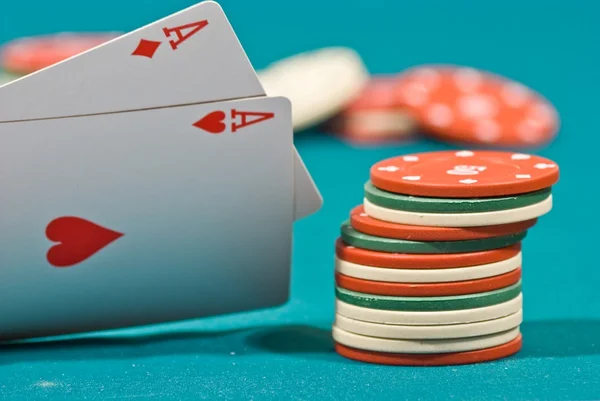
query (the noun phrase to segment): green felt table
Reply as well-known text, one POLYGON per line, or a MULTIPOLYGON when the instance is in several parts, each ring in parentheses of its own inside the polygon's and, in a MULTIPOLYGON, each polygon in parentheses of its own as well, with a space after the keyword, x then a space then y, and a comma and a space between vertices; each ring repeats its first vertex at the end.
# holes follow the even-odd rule
MULTIPOLYGON (((419 1, 306 0, 302 2, 225 0, 222 4, 255 67, 261 68, 271 61, 304 50, 332 45, 350 46, 359 51, 372 73, 392 73, 413 65, 432 62, 457 63, 485 69, 514 78, 544 93, 556 106, 563 120, 560 135, 551 145, 531 151, 554 160, 561 166, 561 181, 554 189, 554 210, 533 228, 524 242, 523 288, 524 296, 524 347, 518 355, 498 362, 456 367, 422 368, 376 366, 349 361, 334 353, 330 330, 333 317, 333 255, 340 224, 361 200, 370 165, 383 158, 415 152, 454 148, 450 145, 425 139, 402 145, 359 148, 348 145, 318 130, 296 134, 296 144, 325 199, 321 212, 295 224, 291 300, 280 308, 237 315, 75 337, 62 341, 0 347, 0 400, 51 400, 70 399, 103 400, 153 399, 325 400, 432 399, 588 400, 600 398, 600 265, 594 250, 597 245, 599 146, 600 121, 598 117, 600 25, 596 22, 600 7, 589 0, 419 1)), ((93 2, 28 0, 4 2, 0 16, 0 42, 20 36, 64 30, 130 30, 194 3, 190 0, 162 2, 106 0, 93 2)))

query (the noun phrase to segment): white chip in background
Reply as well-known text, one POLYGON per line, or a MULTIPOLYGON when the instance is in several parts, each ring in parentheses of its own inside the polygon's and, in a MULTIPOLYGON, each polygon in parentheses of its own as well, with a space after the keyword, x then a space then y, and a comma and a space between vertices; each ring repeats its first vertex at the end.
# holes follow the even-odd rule
POLYGON ((369 74, 360 56, 353 50, 341 47, 332 47, 299 54, 274 63, 258 73, 259 78, 268 96, 282 96, 288 98, 292 104, 292 114, 294 129, 298 131, 314 126, 328 119, 337 113, 359 94, 370 78, 369 74))

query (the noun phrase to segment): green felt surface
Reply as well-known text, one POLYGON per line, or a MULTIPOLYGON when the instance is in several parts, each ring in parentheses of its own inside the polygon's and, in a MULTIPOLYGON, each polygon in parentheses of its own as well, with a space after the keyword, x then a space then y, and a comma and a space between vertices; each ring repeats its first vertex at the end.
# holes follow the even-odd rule
MULTIPOLYGON (((561 168, 561 180, 553 189, 554 209, 533 228, 524 241, 523 286, 524 300, 523 351, 507 360, 477 365, 433 368, 385 367, 352 362, 334 354, 330 332, 333 315, 334 284, 333 275, 334 241, 351 208, 360 203, 371 164, 381 159, 421 151, 446 149, 450 146, 424 139, 404 146, 354 148, 316 131, 297 135, 297 146, 326 200, 321 212, 295 225, 292 297, 286 306, 273 310, 76 338, 63 342, 6 346, 0 349, 0 400, 346 400, 545 400, 600 400, 600 268, 597 255, 597 181, 600 124, 597 97, 600 92, 600 44, 599 3, 588 0, 508 0, 502 1, 438 0, 404 1, 308 0, 301 2, 265 0, 259 2, 226 0, 222 4, 257 69, 282 57, 307 49, 331 45, 356 47, 373 73, 391 73, 416 64, 436 62, 464 64, 486 69, 517 79, 544 93, 556 106, 563 120, 559 138, 549 146, 534 152, 558 162, 561 168)), ((106 0, 91 2, 70 0, 50 1, 4 2, 0 16, 0 42, 19 36, 65 30, 130 30, 194 3, 188 0, 163 2, 106 0)))

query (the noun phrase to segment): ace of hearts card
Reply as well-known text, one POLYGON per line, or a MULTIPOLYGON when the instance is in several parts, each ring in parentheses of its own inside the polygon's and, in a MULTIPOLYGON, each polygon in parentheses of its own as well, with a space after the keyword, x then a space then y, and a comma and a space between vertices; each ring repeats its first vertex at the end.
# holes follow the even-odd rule
POLYGON ((1 278, 0 331, 4 339, 92 330, 200 317, 278 305, 288 300, 294 176, 290 102, 283 98, 260 98, 114 114, 1 124, 0 143, 0 182, 4 193, 0 217, 1 278))

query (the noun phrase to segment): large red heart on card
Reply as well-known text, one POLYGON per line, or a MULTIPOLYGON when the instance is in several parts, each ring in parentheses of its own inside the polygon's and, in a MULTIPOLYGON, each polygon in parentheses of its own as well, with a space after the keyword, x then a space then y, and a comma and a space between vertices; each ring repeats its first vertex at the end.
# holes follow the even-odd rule
POLYGON ((226 129, 226 125, 224 121, 226 116, 225 112, 221 111, 215 111, 208 114, 201 119, 194 123, 193 126, 204 130, 210 133, 215 134, 220 134, 226 129))
POLYGON ((124 234, 108 229, 83 218, 68 216, 57 218, 51 221, 46 228, 46 235, 49 240, 58 243, 50 248, 47 254, 47 259, 50 264, 55 267, 68 267, 73 266, 87 259, 105 247, 112 242, 124 235, 124 234))

